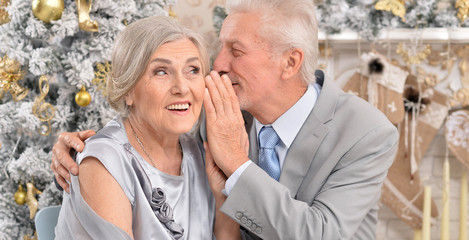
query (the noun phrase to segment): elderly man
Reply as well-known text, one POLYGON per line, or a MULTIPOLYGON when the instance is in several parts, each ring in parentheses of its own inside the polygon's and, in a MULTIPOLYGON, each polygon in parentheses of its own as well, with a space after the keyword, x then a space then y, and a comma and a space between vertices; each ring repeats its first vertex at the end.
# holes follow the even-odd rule
MULTIPOLYGON (((317 23, 312 0, 227 0, 226 5, 228 15, 223 24, 220 35, 222 48, 214 63, 214 70, 206 79, 207 90, 204 102, 206 111, 206 130, 203 123, 201 130, 202 139, 206 140, 206 161, 208 178, 219 183, 219 192, 214 192, 215 196, 225 195, 226 199, 221 207, 222 211, 240 224, 244 239, 374 239, 375 235, 380 189, 397 150, 398 132, 383 114, 361 99, 345 93, 335 86, 332 79, 325 79, 322 71, 315 71, 318 52, 317 23), (250 149, 246 152, 247 140, 250 149)), ((80 151, 83 146, 82 140, 91 132, 63 133, 54 149, 52 167, 60 184, 67 188, 64 178, 69 178, 68 169, 77 174, 76 166, 67 154, 71 146, 80 151)))

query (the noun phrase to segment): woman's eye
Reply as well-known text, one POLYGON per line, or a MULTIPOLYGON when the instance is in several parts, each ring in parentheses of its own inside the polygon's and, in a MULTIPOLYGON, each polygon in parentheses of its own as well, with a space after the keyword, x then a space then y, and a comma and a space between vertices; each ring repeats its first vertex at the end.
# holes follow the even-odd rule
POLYGON ((198 67, 193 67, 192 69, 191 67, 190 73, 193 74, 198 74, 200 72, 200 68, 198 67))
POLYGON ((156 70, 154 71, 154 75, 156 75, 161 76, 166 74, 166 71, 161 69, 156 70))

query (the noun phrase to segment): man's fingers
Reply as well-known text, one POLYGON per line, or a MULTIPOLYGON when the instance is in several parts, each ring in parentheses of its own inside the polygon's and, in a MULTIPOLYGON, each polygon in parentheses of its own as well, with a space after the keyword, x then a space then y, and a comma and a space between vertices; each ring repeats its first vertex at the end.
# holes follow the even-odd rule
POLYGON ((224 77, 220 76, 216 71, 213 71, 209 73, 211 77, 217 87, 218 92, 224 108, 224 112, 229 113, 230 113, 234 110, 232 110, 231 98, 230 94, 227 88, 232 88, 231 83, 229 79, 225 74, 224 77), (227 79, 229 82, 228 86, 223 79, 223 78, 227 79))
POLYGON ((69 185, 67 181, 62 177, 59 174, 55 173, 54 174, 55 176, 58 184, 68 193, 70 193, 69 190, 69 185))
POLYGON ((206 87, 205 91, 204 100, 204 106, 206 117, 206 121, 209 122, 214 122, 216 118, 216 114, 214 106, 212 102, 210 94, 208 89, 206 87))
POLYGON ((74 133, 68 132, 64 132, 60 134, 58 140, 59 140, 57 144, 63 143, 66 146, 62 146, 68 148, 72 148, 79 152, 81 152, 84 146, 83 140, 80 139, 79 134, 80 133, 72 132, 74 133))
POLYGON ((223 101, 219 93, 218 88, 218 87, 215 82, 211 75, 207 75, 205 78, 206 87, 208 90, 210 95, 211 101, 214 107, 215 112, 218 113, 223 113, 224 111, 223 101))
POLYGON ((209 150, 208 144, 209 143, 205 142, 203 144, 205 151, 206 164, 207 168, 209 166, 213 166, 214 164, 213 159, 211 155, 210 148, 209 150))
POLYGON ((93 130, 86 130, 84 131, 78 132, 79 138, 83 141, 96 134, 97 133, 93 130))
POLYGON ((54 145, 53 154, 53 158, 55 165, 56 170, 59 170, 60 167, 63 167, 72 173, 72 174, 77 175, 78 173, 78 166, 68 153, 70 152, 65 152, 64 150, 57 147, 56 149, 54 145))
POLYGON ((236 94, 233 88, 231 81, 227 75, 225 74, 221 76, 222 81, 226 89, 228 96, 227 103, 231 104, 231 109, 235 112, 240 112, 240 108, 238 99, 236 94))
POLYGON ((70 173, 69 172, 64 166, 60 165, 59 164, 56 168, 56 172, 63 178, 64 178, 69 181, 71 181, 70 173))

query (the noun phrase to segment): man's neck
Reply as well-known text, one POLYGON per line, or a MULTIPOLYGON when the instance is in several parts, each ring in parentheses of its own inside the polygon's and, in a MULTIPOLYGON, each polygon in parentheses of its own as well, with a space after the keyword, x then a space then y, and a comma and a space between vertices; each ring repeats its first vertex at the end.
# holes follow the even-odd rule
POLYGON ((246 110, 261 123, 265 125, 273 124, 277 119, 290 109, 293 105, 297 103, 300 98, 304 95, 308 87, 305 83, 304 85, 293 88, 290 88, 290 90, 282 91, 282 93, 278 93, 268 99, 270 100, 260 108, 252 107, 246 110))

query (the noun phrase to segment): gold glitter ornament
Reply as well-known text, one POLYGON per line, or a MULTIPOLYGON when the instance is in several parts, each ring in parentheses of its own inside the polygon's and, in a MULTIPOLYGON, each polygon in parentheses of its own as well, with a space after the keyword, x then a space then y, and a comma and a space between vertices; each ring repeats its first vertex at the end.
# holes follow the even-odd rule
POLYGON ((37 231, 35 231, 34 234, 34 236, 30 236, 29 234, 23 236, 23 240, 38 240, 37 231))
POLYGON ((27 188, 26 199, 26 204, 28 204, 30 212, 30 219, 34 219, 34 217, 37 211, 38 207, 38 202, 36 198, 36 195, 43 193, 37 189, 33 184, 32 182, 30 183, 26 183, 27 188))
POLYGON ((92 32, 98 32, 98 24, 95 20, 91 20, 89 13, 91 9, 92 4, 92 0, 76 0, 77 9, 78 13, 79 28, 85 31, 92 32))
POLYGON ((49 85, 48 80, 45 76, 41 76, 39 80, 39 85, 40 95, 35 99, 32 110, 33 114, 42 122, 38 130, 41 135, 46 136, 50 134, 51 130, 51 125, 50 121, 54 118, 55 114, 55 108, 50 104, 45 102, 44 100, 48 93, 49 89, 49 85))
POLYGON ((397 47, 396 53, 398 53, 403 59, 406 63, 407 65, 418 64, 419 64, 429 56, 431 52, 431 48, 429 44, 425 45, 422 50, 419 51, 412 55, 411 54, 407 48, 404 43, 399 43, 397 47))
POLYGON ((9 14, 8 13, 5 8, 5 7, 9 5, 10 1, 11 0, 0 0, 0 25, 10 22, 9 14))
POLYGON ((103 96, 106 96, 107 86, 107 78, 111 71, 111 65, 109 61, 107 61, 103 63, 97 63, 96 67, 97 71, 94 71, 95 77, 92 81, 92 84, 96 85, 98 90, 100 90, 103 96))
POLYGON ((379 0, 373 7, 377 10, 381 10, 391 12, 396 16, 399 16, 405 23, 405 17, 406 11, 405 4, 405 0, 379 0))
POLYGON ((62 0, 33 0, 32 3, 32 11, 35 17, 41 20, 46 23, 50 23, 52 20, 56 20, 60 19, 64 10, 64 1, 62 0))
POLYGON ((90 104, 91 100, 91 96, 86 90, 84 86, 82 86, 80 91, 76 94, 75 99, 76 102, 79 106, 84 107, 85 107, 90 104))
POLYGON ((20 63, 11 59, 10 60, 6 54, 3 58, 0 58, 0 99, 2 99, 4 94, 9 91, 14 101, 19 101, 26 97, 29 91, 29 90, 20 86, 17 82, 24 77, 24 73, 21 69, 20 63))
POLYGON ((455 8, 459 9, 458 10, 457 16, 460 21, 461 25, 469 16, 469 0, 457 0, 455 3, 455 8))
POLYGON ((173 11, 172 6, 172 5, 169 6, 168 15, 173 18, 177 18, 177 16, 175 12, 173 11))
POLYGON ((26 202, 26 192, 23 188, 22 184, 21 183, 18 187, 18 189, 14 194, 14 199, 16 203, 20 205, 24 205, 26 202))

